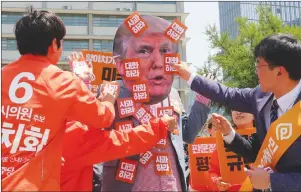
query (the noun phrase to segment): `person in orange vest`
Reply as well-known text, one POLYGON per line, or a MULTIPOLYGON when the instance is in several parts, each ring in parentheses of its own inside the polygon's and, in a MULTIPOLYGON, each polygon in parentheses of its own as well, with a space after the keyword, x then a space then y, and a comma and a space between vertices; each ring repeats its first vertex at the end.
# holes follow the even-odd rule
MULTIPOLYGON (((209 173, 214 184, 215 184, 214 189, 216 191, 239 191, 240 187, 240 185, 233 185, 229 183, 224 182, 221 176, 220 169, 218 154, 217 150, 215 150, 212 154, 210 165, 209 173)), ((236 125, 236 129, 254 128, 253 127, 254 116, 252 114, 248 113, 244 113, 232 110, 232 119, 235 125, 236 125)), ((211 136, 215 137, 216 135, 215 129, 212 126, 212 122, 210 128, 208 125, 208 130, 211 136)))
MULTIPOLYGON (((92 186, 93 164, 112 160, 116 159, 141 153, 146 151, 157 144, 159 140, 167 136, 167 129, 171 129, 175 125, 175 121, 174 117, 165 116, 151 121, 148 124, 140 125, 134 128, 127 130, 110 130, 104 131, 100 129, 89 129, 88 126, 76 121, 71 121, 67 123, 63 150, 63 156, 64 162, 62 166, 61 179, 61 191, 92 191, 92 186)), ((86 67, 82 67, 83 70, 78 73, 77 74, 89 88, 90 84, 91 71, 86 67)), ((72 60, 70 64, 72 67, 72 60)))
POLYGON ((66 30, 62 20, 56 14, 49 11, 39 11, 30 9, 28 13, 17 22, 14 30, 18 49, 21 55, 18 60, 7 65, 2 68, 2 111, 1 116, 2 124, 1 128, 2 138, 1 148, 2 152, 2 190, 7 191, 55 191, 60 190, 60 179, 62 148, 65 133, 67 117, 70 117, 83 123, 92 128, 105 128, 111 125, 115 117, 115 112, 114 107, 115 99, 111 94, 103 95, 101 103, 88 89, 84 83, 75 75, 69 72, 61 70, 56 65, 62 55, 63 39, 66 33, 66 30))

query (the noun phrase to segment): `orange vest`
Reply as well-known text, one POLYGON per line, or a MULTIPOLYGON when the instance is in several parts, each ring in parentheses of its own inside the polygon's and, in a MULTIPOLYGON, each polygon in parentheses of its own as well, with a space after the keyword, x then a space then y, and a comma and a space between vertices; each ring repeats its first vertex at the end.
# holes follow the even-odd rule
POLYGON ((115 116, 113 105, 109 103, 99 102, 80 79, 71 73, 61 70, 57 66, 50 64, 46 57, 30 55, 24 55, 18 60, 2 68, 2 112, 1 116, 2 124, 1 128, 3 141, 1 145, 2 155, 2 189, 5 191, 50 191, 60 190, 60 179, 61 157, 62 145, 65 132, 66 117, 69 116, 93 127, 109 127, 115 116))

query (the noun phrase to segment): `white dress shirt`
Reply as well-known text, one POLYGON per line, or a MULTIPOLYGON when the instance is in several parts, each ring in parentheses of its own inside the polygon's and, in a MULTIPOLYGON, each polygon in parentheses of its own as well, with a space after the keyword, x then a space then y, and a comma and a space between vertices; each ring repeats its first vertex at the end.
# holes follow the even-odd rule
MULTIPOLYGON (((300 80, 296 87, 288 93, 277 99, 277 102, 279 106, 277 112, 279 118, 281 116, 291 108, 292 108, 294 103, 301 91, 301 80, 300 80)), ((270 122, 270 112, 272 104, 272 103, 276 98, 274 97, 267 105, 264 110, 264 117, 267 130, 269 129, 271 123, 270 122)), ((223 137, 225 142, 229 144, 234 140, 235 135, 235 131, 233 128, 231 132, 229 135, 223 137)), ((187 83, 191 88, 191 86, 192 82, 197 74, 196 73, 192 73, 187 83)))

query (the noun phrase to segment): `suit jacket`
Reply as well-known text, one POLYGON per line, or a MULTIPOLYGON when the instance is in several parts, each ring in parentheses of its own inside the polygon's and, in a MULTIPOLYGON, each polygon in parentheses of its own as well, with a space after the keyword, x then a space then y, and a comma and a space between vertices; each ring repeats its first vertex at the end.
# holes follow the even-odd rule
MULTIPOLYGON (((266 125, 264 119, 264 109, 269 102, 273 99, 273 93, 263 93, 261 90, 260 85, 253 89, 249 88, 240 89, 227 87, 221 84, 211 80, 209 80, 200 76, 196 76, 191 85, 191 89, 209 98, 214 101, 218 102, 235 110, 243 112, 251 113, 254 115, 257 132, 248 140, 236 134, 233 142, 229 145, 226 146, 236 153, 241 155, 249 161, 254 162, 264 139, 267 133, 266 125)), ((272 173, 270 178, 271 182, 272 191, 301 191, 301 157, 300 153, 301 149, 301 137, 299 137, 282 156, 275 167, 277 173, 272 173)), ((301 91, 299 95, 294 104, 295 104, 301 100, 301 91)))
MULTIPOLYGON (((185 166, 184 149, 183 142, 192 143, 195 139, 201 128, 206 121, 210 111, 209 107, 203 104, 196 101, 193 106, 190 114, 188 118, 185 114, 179 114, 179 126, 180 126, 179 130, 180 134, 178 135, 170 134, 172 144, 177 156, 176 160, 179 173, 181 180, 182 191, 187 191, 186 178, 188 174, 185 170, 185 166), (182 122, 182 117, 184 118, 182 122)), ((116 180, 115 181, 115 177, 118 160, 104 163, 103 168, 104 173, 103 174, 102 187, 107 191, 131 191, 133 185, 116 180)), ((131 94, 125 86, 123 81, 118 81, 120 84, 120 89, 119 98, 124 98, 131 97, 131 94)), ((116 115, 114 122, 111 127, 111 129, 114 129, 115 123, 121 120, 130 120, 132 117, 127 117, 120 120, 119 115, 116 115)), ((139 160, 139 153, 138 155, 127 157, 128 159, 139 160)), ((115 110, 117 114, 118 114, 118 109, 115 103, 115 110)), ((134 124, 138 125, 138 122, 134 120, 134 124)), ((172 89, 173 92, 178 90, 172 89)), ((101 85, 99 89, 101 89, 101 85)))

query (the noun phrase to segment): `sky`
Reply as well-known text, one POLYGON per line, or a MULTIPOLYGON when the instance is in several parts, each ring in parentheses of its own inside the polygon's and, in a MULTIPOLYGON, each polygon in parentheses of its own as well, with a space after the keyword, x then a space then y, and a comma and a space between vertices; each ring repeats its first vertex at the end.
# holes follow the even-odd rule
POLYGON ((201 67, 206 60, 209 54, 214 52, 214 50, 210 48, 210 45, 205 34, 204 35, 206 26, 215 24, 219 30, 219 19, 218 2, 184 2, 184 12, 189 14, 185 20, 185 24, 188 28, 186 32, 186 37, 192 38, 186 43, 186 50, 187 62, 193 65, 189 67, 192 72, 196 72, 198 70, 193 66, 201 67))

